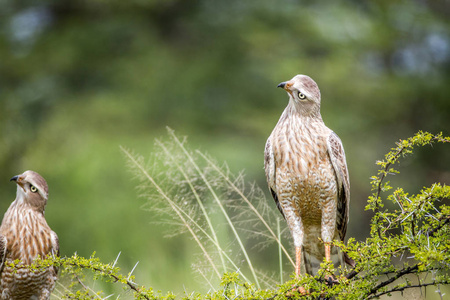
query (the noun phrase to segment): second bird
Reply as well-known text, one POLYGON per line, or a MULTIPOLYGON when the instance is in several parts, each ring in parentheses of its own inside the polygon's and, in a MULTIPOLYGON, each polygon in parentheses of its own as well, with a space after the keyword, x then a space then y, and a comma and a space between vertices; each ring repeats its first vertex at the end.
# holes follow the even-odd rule
POLYGON ((48 255, 59 255, 59 244, 57 235, 49 227, 44 216, 44 211, 48 197, 48 187, 44 177, 33 171, 27 171, 20 175, 14 176, 11 180, 17 184, 17 192, 16 197, 5 214, 0 227, 0 298, 7 300, 33 299, 40 300, 49 299, 56 282, 58 269, 52 266, 39 270, 31 270, 29 267, 38 256, 44 258, 48 255))

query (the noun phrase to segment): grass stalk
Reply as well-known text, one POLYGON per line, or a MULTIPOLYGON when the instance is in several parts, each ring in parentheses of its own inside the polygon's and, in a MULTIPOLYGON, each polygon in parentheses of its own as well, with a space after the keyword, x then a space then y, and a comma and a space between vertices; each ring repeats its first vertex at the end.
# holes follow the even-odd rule
POLYGON ((202 271, 199 267, 198 271, 203 278, 208 284, 215 293, 216 291, 216 290, 214 286, 211 282, 202 271))
POLYGON ((142 173, 153 185, 161 196, 166 200, 177 215, 189 231, 201 249, 210 264, 220 280, 221 275, 214 263, 211 257, 197 236, 194 231, 178 209, 173 201, 167 195, 164 191, 155 181, 139 162, 125 149, 122 146, 121 149, 129 159, 142 173))
MULTIPOLYGON (((192 217, 179 207, 175 204, 174 204, 180 212, 186 216, 193 225, 199 230, 213 243, 215 243, 215 240, 199 225, 196 221, 192 219, 192 217)), ((219 245, 215 245, 219 251, 221 251, 225 257, 232 265, 235 271, 239 273, 245 281, 249 281, 247 277, 243 274, 234 262, 219 245)))
POLYGON ((204 154, 197 150, 197 153, 209 164, 218 172, 220 176, 224 178, 227 182, 233 189, 247 204, 254 213, 259 219, 266 228, 275 241, 276 241, 282 250, 293 266, 295 266, 295 264, 288 252, 285 248, 281 242, 279 238, 273 231, 263 217, 256 208, 242 192, 223 172, 219 167, 206 156, 204 154))
MULTIPOLYGON (((282 260, 283 262, 282 256, 282 252, 281 243, 278 243, 279 260, 280 276, 280 284, 284 283, 283 282, 283 267, 282 260)), ((281 237, 280 222, 280 221, 279 217, 278 219, 277 217, 277 230, 278 238, 280 241, 281 237)))
POLYGON ((219 198, 212 187, 209 182, 192 157, 174 133, 174 130, 168 129, 169 133, 180 148, 184 153, 193 166, 195 168, 210 192, 212 194, 213 198, 221 210, 237 241, 246 260, 250 270, 254 278, 256 286, 260 289, 260 285, 254 268, 243 243, 236 229, 224 207, 219 198))
POLYGON ((189 177, 167 148, 165 147, 163 143, 158 140, 156 140, 157 145, 162 148, 165 153, 176 166, 180 173, 182 174, 190 188, 198 204, 207 223, 210 229, 212 235, 212 239, 215 245, 218 249, 219 256, 225 273, 227 270, 225 260, 223 256, 223 251, 220 246, 219 241, 208 214, 198 194, 189 177))

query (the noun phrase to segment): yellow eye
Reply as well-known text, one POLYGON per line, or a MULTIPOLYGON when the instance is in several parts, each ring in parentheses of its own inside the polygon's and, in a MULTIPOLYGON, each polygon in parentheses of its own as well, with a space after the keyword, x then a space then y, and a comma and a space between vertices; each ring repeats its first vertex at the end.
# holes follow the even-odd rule
POLYGON ((298 94, 299 99, 303 100, 304 99, 307 97, 302 93, 300 91, 298 94))
POLYGON ((37 192, 37 188, 35 186, 31 185, 30 186, 31 193, 32 191, 33 193, 37 192))

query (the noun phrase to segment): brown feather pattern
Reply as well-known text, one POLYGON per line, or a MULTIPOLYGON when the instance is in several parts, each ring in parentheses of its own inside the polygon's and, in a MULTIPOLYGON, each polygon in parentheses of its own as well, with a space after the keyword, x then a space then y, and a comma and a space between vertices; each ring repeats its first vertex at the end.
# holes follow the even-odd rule
MULTIPOLYGON (((327 254, 335 265, 342 264, 343 256, 333 246, 328 254, 319 238, 328 243, 335 239, 344 240, 348 219, 348 209, 350 193, 349 179, 343 146, 338 136, 325 125, 320 114, 320 91, 317 85, 310 77, 303 75, 297 75, 292 80, 280 84, 289 94, 289 103, 267 141, 265 151, 265 168, 267 181, 277 206, 287 221, 298 252, 302 254, 305 271, 312 274, 327 254)), ((300 261, 297 261, 296 272, 300 270, 300 261)))
POLYGON ((36 257, 44 258, 48 255, 59 255, 59 244, 57 236, 49 227, 44 216, 44 210, 48 195, 48 187, 46 182, 37 172, 27 171, 20 175, 13 177, 17 184, 17 196, 5 214, 0 227, 0 255, 1 259, 0 278, 0 295, 2 299, 48 299, 57 279, 58 268, 52 267, 37 271, 30 270, 27 266, 31 264, 36 257), (17 260, 21 260, 14 268, 9 265, 17 260), (31 189, 31 185, 37 188, 35 192, 31 189))

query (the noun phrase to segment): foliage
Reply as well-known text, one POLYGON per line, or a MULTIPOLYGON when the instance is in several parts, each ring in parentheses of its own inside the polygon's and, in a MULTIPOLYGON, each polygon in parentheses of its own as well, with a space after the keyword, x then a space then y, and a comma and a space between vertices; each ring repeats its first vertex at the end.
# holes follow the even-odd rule
POLYGON ((102 299, 103 291, 96 291, 84 283, 87 272, 93 275, 93 280, 102 280, 106 282, 111 282, 122 285, 127 289, 133 291, 134 299, 153 299, 163 297, 159 294, 154 292, 152 289, 137 285, 134 281, 133 270, 126 275, 120 274, 120 268, 116 266, 117 258, 114 263, 110 264, 103 263, 93 254, 88 258, 81 257, 76 254, 70 257, 59 257, 51 256, 44 258, 35 259, 34 263, 28 267, 37 272, 49 266, 55 266, 62 269, 62 275, 63 279, 69 278, 71 282, 64 285, 60 283, 53 295, 60 299, 102 299))
POLYGON ((427 188, 423 188, 417 195, 410 195, 401 188, 397 188, 383 200, 382 195, 393 188, 385 180, 386 176, 400 173, 393 166, 398 163, 400 158, 411 153, 414 148, 439 143, 450 143, 450 138, 421 131, 412 137, 405 140, 400 140, 395 148, 385 155, 385 159, 376 163, 381 167, 377 175, 371 178, 373 194, 369 198, 366 209, 375 212, 371 226, 371 236, 364 242, 357 242, 353 239, 349 240, 347 246, 341 245, 356 262, 356 267, 347 278, 354 278, 351 284, 362 284, 366 289, 360 289, 361 293, 356 295, 373 298, 396 291, 402 291, 411 287, 445 284, 449 284, 450 257, 448 251, 450 247, 450 213, 448 202, 450 198, 450 186, 438 182, 427 188), (404 276, 413 274, 417 276, 418 283, 412 283, 411 279, 404 276), (420 275, 427 273, 432 274, 431 279, 420 275), (390 201, 394 207, 390 209, 385 208, 390 201), (389 278, 385 280, 379 279, 380 275, 385 275, 389 278), (398 283, 398 278, 404 278, 405 282, 398 283), (363 275, 357 276, 358 272, 363 275))
MULTIPOLYGON (((140 178, 143 194, 147 196, 152 206, 157 206, 156 201, 166 203, 157 209, 172 216, 171 222, 178 220, 177 226, 184 227, 196 242, 203 258, 207 261, 206 266, 196 268, 204 277, 204 285, 211 285, 211 292, 204 294, 185 292, 183 299, 273 299, 298 298, 312 299, 325 298, 346 299, 372 299, 413 288, 425 289, 429 286, 434 286, 437 292, 443 297, 440 287, 450 285, 450 207, 448 203, 450 196, 450 187, 444 184, 436 183, 414 195, 410 195, 401 188, 396 188, 392 193, 385 195, 393 188, 384 180, 389 176, 400 172, 393 167, 404 156, 412 153, 413 149, 437 143, 450 143, 450 138, 421 131, 409 139, 399 141, 383 160, 376 162, 380 167, 378 174, 371 179, 373 194, 369 197, 367 209, 374 212, 370 235, 365 241, 348 240, 347 244, 334 242, 354 260, 355 266, 350 269, 346 268, 334 269, 331 263, 324 263, 316 276, 307 275, 267 288, 258 287, 258 282, 269 282, 259 274, 248 261, 247 276, 242 269, 247 257, 240 263, 232 258, 219 238, 215 227, 207 225, 207 219, 214 212, 206 208, 203 212, 200 207, 207 204, 207 195, 214 197, 212 206, 233 206, 232 191, 240 196, 237 202, 248 201, 242 209, 247 210, 247 218, 261 222, 249 232, 254 235, 259 229, 262 237, 276 242, 281 249, 281 240, 263 222, 265 213, 261 214, 252 204, 252 197, 259 195, 255 186, 247 193, 241 177, 233 177, 225 167, 220 167, 208 157, 198 151, 192 152, 187 150, 185 140, 181 140, 169 129, 170 142, 156 141, 163 153, 164 162, 169 170, 163 174, 150 175, 152 164, 145 165, 142 157, 135 155, 124 149, 136 176, 140 178), (219 282, 215 283, 210 279, 221 273, 219 282), (309 292, 302 295, 298 291, 300 285, 309 292), (335 274, 339 271, 334 280, 326 280, 330 274, 335 274), (207 267, 211 270, 211 277, 203 272, 207 267), (192 200, 191 205, 185 204, 192 200)), ((84 283, 86 270, 94 274, 94 278, 123 285, 125 289, 131 290, 136 299, 172 299, 176 296, 170 292, 165 295, 135 283, 131 272, 125 276, 116 265, 117 260, 112 264, 105 264, 93 255, 88 259, 75 255, 71 257, 57 258, 53 257, 37 261, 37 265, 46 266, 53 264, 60 266, 71 280, 71 284, 59 287, 55 295, 60 298, 94 299, 104 297, 101 292, 95 292, 84 283)), ((230 227, 240 223, 226 218, 225 226, 230 227)), ((246 236, 236 231, 235 239, 246 236)), ((240 246, 237 251, 248 251, 240 246)))

